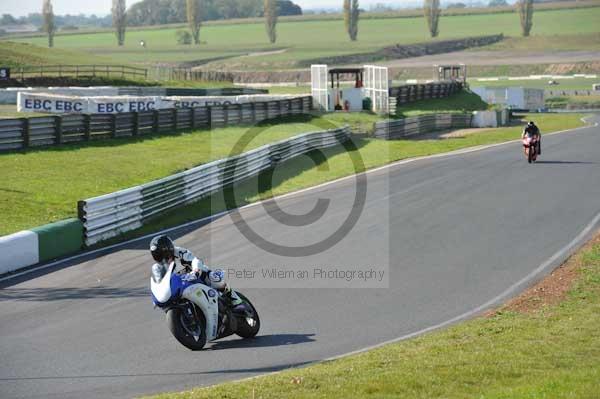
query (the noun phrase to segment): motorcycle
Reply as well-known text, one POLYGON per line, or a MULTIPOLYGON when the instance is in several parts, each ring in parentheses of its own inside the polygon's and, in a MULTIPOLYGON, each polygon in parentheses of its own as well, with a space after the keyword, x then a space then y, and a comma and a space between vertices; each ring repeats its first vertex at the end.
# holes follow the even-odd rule
POLYGON ((523 145, 525 149, 525 155, 529 163, 535 162, 540 154, 541 156, 541 140, 538 135, 538 137, 532 137, 526 136, 523 140, 523 145))
MULTIPOLYGON (((160 281, 155 281, 155 276, 151 277, 151 292, 154 305, 166 312, 166 320, 170 331, 179 343, 191 350, 201 350, 209 342, 236 334, 243 338, 252 338, 258 334, 260 327, 260 319, 257 311, 248 298, 236 291, 243 304, 231 306, 229 299, 225 298, 222 293, 206 285, 199 279, 187 280, 188 274, 179 274, 175 272, 176 263, 172 262, 166 270, 160 281)), ((192 272, 189 267, 184 266, 184 273, 192 272)))

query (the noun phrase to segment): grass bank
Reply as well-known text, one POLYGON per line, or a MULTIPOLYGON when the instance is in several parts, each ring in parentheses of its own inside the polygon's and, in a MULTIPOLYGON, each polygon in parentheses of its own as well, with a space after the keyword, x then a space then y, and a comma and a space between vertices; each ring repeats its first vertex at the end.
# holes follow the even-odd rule
POLYGON ((558 304, 544 304, 544 294, 535 294, 530 299, 538 304, 526 312, 518 311, 510 305, 490 317, 482 317, 445 330, 342 359, 237 383, 231 383, 175 394, 157 395, 153 399, 272 398, 312 399, 317 398, 441 398, 524 399, 597 398, 600 391, 600 294, 600 236, 569 260, 564 267, 574 274, 558 304))
MULTIPOLYGON (((296 20, 278 23, 278 39, 275 49, 284 49, 279 53, 269 53, 275 48, 268 43, 262 21, 233 25, 208 25, 202 28, 203 45, 199 46, 176 45, 176 28, 136 30, 128 31, 124 47, 118 47, 113 32, 59 36, 55 37, 55 46, 59 49, 90 52, 98 56, 110 58, 115 63, 130 63, 134 60, 145 63, 167 62, 176 63, 201 61, 221 58, 226 60, 209 64, 211 69, 254 70, 286 69, 295 66, 298 61, 323 57, 370 52, 390 45, 419 43, 431 40, 424 20, 420 14, 418 18, 398 18, 362 19, 360 25, 359 40, 351 42, 344 29, 343 19, 300 22, 296 20), (267 52, 259 56, 247 56, 249 53, 267 52), (143 39, 148 45, 144 49, 138 44, 143 39)), ((519 17, 513 13, 443 16, 440 22, 440 40, 444 40, 489 34, 503 33, 508 36, 520 36, 519 17)), ((584 9, 536 11, 532 36, 554 36, 553 42, 560 41, 563 35, 586 35, 600 32, 597 22, 600 17, 600 7, 584 9)), ((19 41, 45 46, 45 38, 26 38, 19 41)), ((590 48, 591 44, 584 42, 584 48, 590 48)))
MULTIPOLYGON (((247 131, 246 126, 208 131, 198 131, 164 136, 116 140, 10 153, 0 155, 0 167, 5 177, 3 186, 0 190, 0 236, 21 230, 76 216, 76 201, 145 183, 210 161, 227 157, 234 145, 247 131)), ((461 138, 442 140, 409 140, 387 141, 358 137, 354 141, 356 149, 348 153, 339 148, 326 150, 328 168, 314 168, 314 162, 307 157, 300 157, 285 163, 275 171, 273 183, 265 183, 258 177, 242 183, 236 190, 238 206, 270 196, 297 190, 354 173, 351 158, 356 151, 363 160, 366 168, 372 168, 402 159, 450 151, 473 146, 510 140, 519 137, 521 126, 507 128, 493 129, 461 138)), ((275 141, 287 138, 297 134, 334 127, 348 123, 349 115, 333 114, 318 118, 287 120, 285 124, 271 124, 247 146, 247 150, 275 141)), ((129 235, 133 236, 196 219, 225 209, 220 192, 211 197, 167 213, 129 235)), ((580 126, 580 115, 537 115, 533 116, 545 133, 580 126)), ((377 117, 369 114, 356 114, 356 122, 368 124, 377 117)))

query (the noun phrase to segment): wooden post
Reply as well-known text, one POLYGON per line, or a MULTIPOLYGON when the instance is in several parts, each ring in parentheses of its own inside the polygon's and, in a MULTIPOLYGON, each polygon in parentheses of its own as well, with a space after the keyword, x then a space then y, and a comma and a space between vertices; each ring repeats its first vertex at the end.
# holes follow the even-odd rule
POLYGON ((89 114, 85 114, 84 117, 84 132, 85 136, 84 136, 86 141, 90 141, 91 137, 91 117, 89 114))
POLYGON ((224 117, 224 125, 225 127, 228 126, 229 122, 229 107, 226 103, 223 107, 224 117))
POLYGON ((178 109, 173 107, 172 112, 173 126, 173 130, 176 131, 178 130, 178 109))
POLYGON ((205 108, 207 108, 207 121, 208 129, 212 129, 212 107, 210 106, 209 106, 205 108))
POLYGON ((159 117, 160 115, 158 110, 154 110, 153 113, 153 133, 155 133, 155 134, 159 132, 159 123, 160 119, 159 117))
POLYGON ((190 108, 191 113, 190 116, 190 124, 192 129, 195 129, 196 127, 196 108, 190 108))
POLYGON ((252 121, 254 125, 257 121, 256 112, 256 103, 254 102, 251 103, 252 111, 252 121))
POLYGON ((54 116, 55 138, 55 144, 58 145, 62 144, 62 117, 60 116, 54 116))
POLYGON ((134 136, 134 137, 139 135, 139 113, 137 112, 133 112, 132 115, 132 136, 134 136))
POLYGON ((23 148, 28 148, 30 145, 30 127, 29 118, 21 118, 22 128, 22 144, 23 148))
POLYGON ((117 114, 112 114, 110 115, 111 119, 111 136, 112 138, 116 138, 117 136, 117 114))

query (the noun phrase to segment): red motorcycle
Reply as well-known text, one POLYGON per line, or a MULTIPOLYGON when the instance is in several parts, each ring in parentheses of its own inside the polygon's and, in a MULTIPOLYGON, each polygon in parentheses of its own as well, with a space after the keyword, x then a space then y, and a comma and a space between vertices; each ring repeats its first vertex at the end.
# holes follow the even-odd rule
POLYGON ((532 136, 534 137, 527 136, 523 139, 523 143, 525 155, 529 163, 536 162, 538 156, 541 155, 541 143, 540 136, 532 136))

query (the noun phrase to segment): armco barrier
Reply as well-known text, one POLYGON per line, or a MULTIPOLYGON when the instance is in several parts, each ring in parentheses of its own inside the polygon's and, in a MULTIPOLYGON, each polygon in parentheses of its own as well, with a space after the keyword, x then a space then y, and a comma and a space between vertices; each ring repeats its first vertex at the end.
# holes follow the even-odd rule
POLYGON ((308 152, 341 144, 349 139, 350 131, 348 127, 306 134, 261 147, 231 158, 217 161, 153 182, 114 193, 81 201, 78 203, 79 217, 84 226, 85 244, 89 246, 131 230, 141 227, 148 218, 178 206, 195 201, 223 188, 253 176, 272 167, 278 163, 308 152))
POLYGON ((265 120, 285 116, 304 114, 312 109, 312 97, 306 96, 296 98, 273 101, 182 109, 170 109, 154 111, 116 114, 72 115, 11 119, 0 119, 0 151, 18 150, 33 147, 54 146, 75 142, 137 136, 191 129, 220 127, 243 124, 252 124, 265 120))
POLYGON ((390 140, 408 137, 414 135, 432 132, 438 130, 442 130, 456 128, 466 128, 471 127, 472 114, 432 114, 395 120, 389 120, 375 123, 374 134, 376 138, 390 140))

